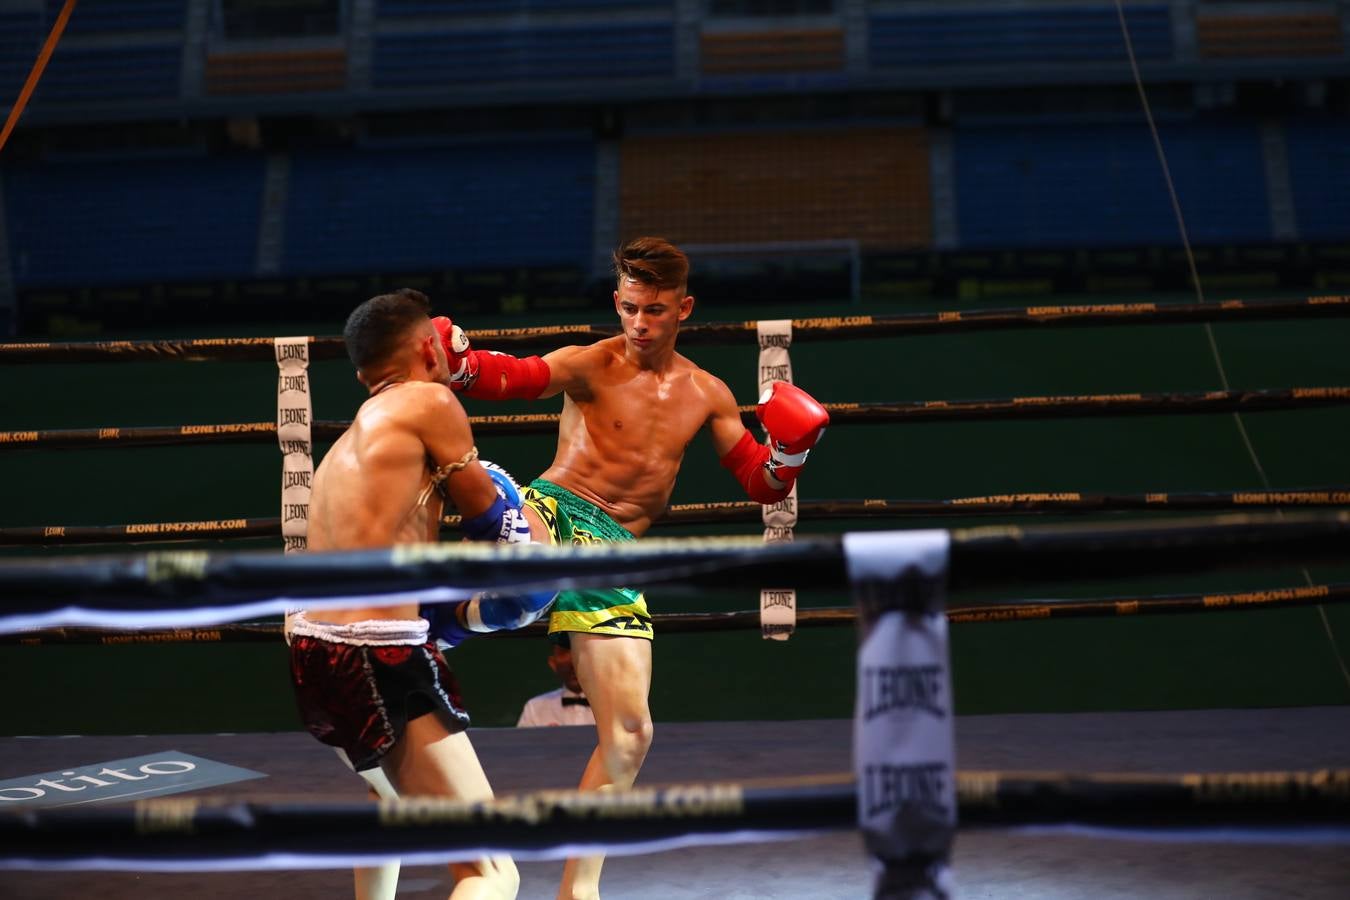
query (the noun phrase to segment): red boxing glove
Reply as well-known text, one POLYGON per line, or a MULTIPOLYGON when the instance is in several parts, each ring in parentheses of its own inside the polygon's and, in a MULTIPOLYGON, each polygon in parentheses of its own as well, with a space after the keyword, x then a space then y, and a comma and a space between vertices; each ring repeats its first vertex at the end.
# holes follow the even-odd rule
POLYGON ((769 436, 769 459, 766 466, 770 474, 778 481, 786 485, 796 478, 804 464, 810 449, 818 442, 829 422, 829 414, 821 404, 804 391, 789 383, 780 381, 772 384, 761 397, 756 413, 769 436))
POLYGON ((786 497, 812 446, 818 441, 829 421, 828 413, 820 404, 803 391, 785 382, 775 382, 765 393, 756 412, 770 434, 769 445, 759 444, 747 430, 740 440, 720 461, 733 474, 751 499, 762 504, 771 505, 786 497), (772 482, 765 478, 766 471, 771 476, 772 482))
POLYGON ((534 399, 541 395, 550 383, 550 369, 541 357, 534 356, 523 359, 492 351, 471 350, 465 332, 447 317, 441 316, 431 320, 439 335, 446 352, 451 371, 449 383, 452 390, 480 399, 534 399))
POLYGON ((445 316, 438 316, 430 319, 439 336, 451 369, 450 386, 453 391, 460 391, 471 385, 477 376, 477 368, 474 351, 470 351, 468 338, 462 329, 445 316))

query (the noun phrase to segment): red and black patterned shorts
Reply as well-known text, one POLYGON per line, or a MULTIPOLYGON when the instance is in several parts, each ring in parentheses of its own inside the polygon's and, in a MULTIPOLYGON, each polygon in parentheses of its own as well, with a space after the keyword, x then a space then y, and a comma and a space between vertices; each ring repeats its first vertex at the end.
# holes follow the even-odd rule
POLYGON ((438 713, 451 734, 466 730, 470 716, 464 711, 456 679, 434 643, 366 646, 333 642, 310 636, 295 635, 290 646, 291 672, 298 708, 306 728, 321 742, 342 749, 358 771, 377 767, 382 758, 403 735, 407 722, 429 713, 438 713))

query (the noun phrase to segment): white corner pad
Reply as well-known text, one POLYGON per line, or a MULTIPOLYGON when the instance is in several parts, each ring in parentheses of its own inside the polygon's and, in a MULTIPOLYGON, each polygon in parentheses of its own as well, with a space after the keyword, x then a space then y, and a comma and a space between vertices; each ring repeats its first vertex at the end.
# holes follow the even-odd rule
POLYGON ((910 569, 918 569, 924 576, 935 577, 942 575, 947 569, 950 545, 949 531, 942 529, 865 532, 848 532, 842 538, 847 573, 851 583, 862 581, 888 580, 897 578, 910 569))

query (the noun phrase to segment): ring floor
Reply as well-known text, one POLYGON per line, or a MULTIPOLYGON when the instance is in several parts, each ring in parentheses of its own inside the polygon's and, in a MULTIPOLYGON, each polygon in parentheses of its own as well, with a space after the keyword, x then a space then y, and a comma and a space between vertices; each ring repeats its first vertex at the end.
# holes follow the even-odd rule
MULTIPOLYGON (((1302 769, 1350 766, 1350 707, 960 717, 957 721, 958 764, 961 769, 1042 770, 1149 773, 1302 769)), ((1350 849, 1342 846, 1177 843, 969 830, 958 835, 955 856, 956 883, 963 898, 1103 898, 1337 898, 1350 897, 1350 849)), ((869 896, 869 878, 858 835, 842 833, 803 841, 693 848, 640 856, 610 857, 601 889, 610 900, 861 898, 869 896)), ((0 780, 171 749, 262 772, 269 776, 213 789, 212 794, 248 799, 352 800, 364 796, 363 786, 330 752, 304 733, 272 734, 0 738, 0 780)), ((779 777, 840 772, 850 769, 851 721, 660 723, 642 778, 650 783, 779 777)), ((0 871, 0 898, 285 898, 351 896, 349 871, 305 870, 292 872, 164 873, 0 871)), ((569 785, 580 772, 595 740, 590 728, 476 729, 471 736, 497 793, 569 785)), ((398 896, 412 898, 446 897, 452 883, 440 867, 405 867, 398 896)), ((562 862, 522 862, 521 899, 553 898, 562 862)))

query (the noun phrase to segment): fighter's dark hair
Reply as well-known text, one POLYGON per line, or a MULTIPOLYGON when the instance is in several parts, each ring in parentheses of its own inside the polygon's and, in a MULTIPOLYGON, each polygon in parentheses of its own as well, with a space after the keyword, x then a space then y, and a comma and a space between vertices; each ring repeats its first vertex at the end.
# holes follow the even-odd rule
POLYGON ((390 293, 378 295, 360 304, 349 316, 344 327, 343 336, 349 358, 358 369, 366 369, 384 362, 394 354, 409 329, 428 318, 431 307, 428 297, 419 291, 403 288, 390 293))
POLYGON ((631 239, 613 253, 613 268, 617 279, 631 278, 662 290, 674 288, 686 289, 689 271, 689 260, 684 252, 664 238, 647 236, 631 239))

